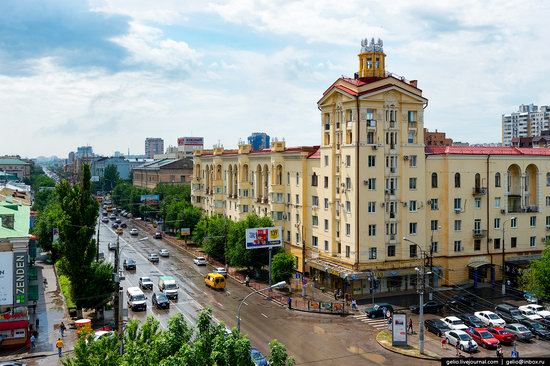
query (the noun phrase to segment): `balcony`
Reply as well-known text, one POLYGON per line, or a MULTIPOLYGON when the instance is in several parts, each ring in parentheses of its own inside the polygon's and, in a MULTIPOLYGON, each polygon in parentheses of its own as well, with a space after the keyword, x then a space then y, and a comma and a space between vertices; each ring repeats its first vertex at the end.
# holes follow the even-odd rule
POLYGON ((367 128, 370 129, 375 129, 376 127, 376 120, 369 119, 368 121, 367 119, 367 128))
POLYGON ((416 121, 408 121, 408 128, 412 128, 416 129, 418 125, 416 121))
POLYGON ((537 205, 528 205, 530 206, 521 207, 513 206, 508 208, 508 213, 530 213, 539 212, 539 206, 537 205))
POLYGON ((487 233, 487 230, 477 229, 473 229, 473 237, 477 239, 486 237, 487 233))
POLYGON ((487 193, 487 188, 485 187, 474 187, 473 190, 473 196, 479 196, 486 195, 487 193))

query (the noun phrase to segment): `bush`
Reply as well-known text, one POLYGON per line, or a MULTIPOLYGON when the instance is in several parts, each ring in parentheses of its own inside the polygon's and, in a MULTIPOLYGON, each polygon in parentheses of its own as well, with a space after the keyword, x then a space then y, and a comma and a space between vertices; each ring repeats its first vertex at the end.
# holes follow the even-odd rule
POLYGON ((72 298, 71 291, 71 285, 70 281, 67 276, 63 275, 59 275, 58 281, 66 303, 68 309, 76 308, 76 305, 72 298))
POLYGON ((272 276, 274 282, 284 281, 288 283, 294 272, 295 264, 295 257, 288 253, 284 252, 280 252, 273 257, 272 262, 272 276))

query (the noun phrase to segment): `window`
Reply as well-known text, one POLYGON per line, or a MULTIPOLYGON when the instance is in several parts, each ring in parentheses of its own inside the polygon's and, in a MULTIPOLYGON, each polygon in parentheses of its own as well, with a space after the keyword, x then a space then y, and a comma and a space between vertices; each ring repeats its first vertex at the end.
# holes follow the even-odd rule
POLYGON ((311 178, 311 185, 316 187, 317 185, 318 187, 318 175, 317 177, 316 173, 313 173, 312 177, 311 178))
POLYGON ((457 252, 461 252, 462 249, 461 242, 460 240, 455 240, 454 243, 454 251, 457 252))
POLYGON ((531 216, 530 219, 530 227, 536 227, 536 216, 531 216))
POLYGON ((409 130, 408 133, 408 138, 407 142, 413 144, 411 143, 415 143, 415 131, 413 130, 409 130))
POLYGON ((438 210, 438 199, 434 198, 435 199, 431 199, 429 203, 430 203, 430 206, 431 210, 438 210))
POLYGON ((291 232, 289 231, 287 231, 287 242, 290 242, 291 238, 290 240, 291 236, 291 232))
POLYGON ((329 250, 329 245, 328 240, 325 240, 324 243, 324 250, 327 251, 329 250))
POLYGON ((328 198, 324 198, 324 208, 325 210, 329 208, 329 202, 328 198))
POLYGON ((346 232, 346 236, 350 236, 351 234, 351 225, 348 223, 347 222, 345 228, 346 232))
POLYGON ((368 167, 375 167, 376 161, 376 156, 374 155, 368 155, 368 167))
POLYGON ((319 205, 319 200, 318 196, 312 196, 312 206, 314 207, 318 207, 319 205))
POLYGON ((328 188, 329 184, 329 178, 330 177, 326 176, 324 178, 324 188, 328 188))
POLYGON ((494 249, 500 249, 500 240, 502 239, 498 238, 495 238, 493 239, 494 243, 494 249))
POLYGON ((351 157, 350 155, 346 155, 346 166, 349 167, 351 166, 351 157))
POLYGON ((284 198, 283 193, 277 193, 276 196, 276 202, 279 203, 284 203, 284 198))
POLYGON ((395 255, 395 245, 389 245, 387 248, 387 256, 390 257, 394 257, 395 255))
POLYGON ((415 177, 411 178, 409 178, 409 189, 412 190, 416 190, 417 188, 417 178, 415 177))
POLYGON ((531 236, 530 239, 530 247, 535 247, 536 245, 536 236, 531 236))
POLYGON ((312 236, 312 246, 314 247, 318 247, 318 237, 316 236, 312 236))
POLYGON ((456 188, 460 188, 461 184, 460 177, 460 173, 455 173, 454 180, 455 189, 456 188))
POLYGON ((495 187, 501 187, 501 177, 500 173, 497 172, 495 175, 495 187))
POLYGON ((377 257, 377 249, 376 247, 372 247, 370 248, 369 249, 369 259, 376 259, 377 257))
POLYGON ((312 216, 312 226, 317 227, 318 225, 318 216, 312 216))
POLYGON ((417 231, 417 223, 413 222, 409 223, 409 234, 414 235, 416 235, 417 231))
POLYGON ((416 122, 416 111, 408 111, 408 122, 416 122))
POLYGON ((289 212, 287 212, 287 219, 290 223, 291 219, 291 213, 289 212))
POLYGON ((517 237, 511 237, 511 248, 516 248, 517 246, 517 237))
POLYGON ((350 246, 346 245, 346 252, 345 254, 346 258, 350 258, 351 250, 350 246))
POLYGON ((511 228, 517 228, 517 218, 515 217, 511 219, 510 218, 510 222, 511 228))
POLYGON ((454 210, 457 211, 461 211, 461 198, 455 198, 454 201, 454 210))
POLYGON ((481 198, 475 198, 474 201, 474 207, 478 209, 481 208, 481 198))
POLYGON ((547 229, 550 228, 550 216, 546 216, 546 225, 547 229))
POLYGON ((437 173, 433 172, 431 176, 431 187, 433 188, 437 188, 438 186, 438 178, 437 173))
POLYGON ((296 233, 296 243, 299 244, 300 242, 300 237, 299 233, 296 233))
POLYGON ((475 239, 474 242, 474 251, 478 251, 481 250, 481 240, 477 239, 475 239))
POLYGON ((324 165, 326 168, 329 164, 329 157, 328 155, 324 155, 324 165))
POLYGON ((287 203, 291 203, 291 194, 289 193, 287 193, 287 203))
POLYGON ((297 193, 295 196, 295 204, 298 205, 300 204, 300 197, 297 193))
POLYGON ((550 196, 546 196, 546 206, 550 206, 550 196))
POLYGON ((346 189, 349 190, 351 189, 351 179, 350 177, 346 177, 346 189))
POLYGON ((431 231, 437 231, 439 227, 438 220, 431 220, 431 231))
POLYGON ((287 185, 290 185, 290 172, 287 172, 287 185))
POLYGON ((438 251, 438 242, 434 242, 436 241, 432 242, 432 251, 433 253, 437 253, 438 251))
POLYGON ((371 236, 376 236, 376 225, 374 224, 369 224, 368 227, 368 235, 371 236))
POLYGON ((297 171, 296 176, 296 184, 298 187, 299 183, 299 174, 297 171))
POLYGON ((409 166, 412 167, 416 167, 417 165, 417 156, 415 155, 409 155, 409 166))
POLYGON ((351 212, 351 203, 350 201, 346 201, 346 212, 349 213, 351 212))
POLYGON ((375 213, 376 211, 376 203, 377 202, 372 201, 368 202, 368 212, 371 213, 375 213))
POLYGON ((242 205, 242 212, 244 213, 248 212, 249 207, 247 206, 249 205, 242 205))
POLYGON ((376 188, 376 178, 369 178, 367 181, 367 186, 368 190, 375 190, 376 188))
POLYGON ((417 256, 417 248, 415 244, 411 244, 409 247, 409 254, 410 258, 416 258, 417 256))
POLYGON ((410 200, 409 203, 409 211, 412 212, 416 212, 417 210, 417 201, 415 200, 410 200))
POLYGON ((501 222, 500 218, 495 218, 494 221, 494 229, 500 229, 500 226, 501 222))
POLYGON ((501 206, 501 198, 499 197, 495 197, 495 208, 500 208, 501 206))
POLYGON ((548 173, 546 173, 546 185, 549 186, 550 186, 550 172, 548 173))
POLYGON ((300 221, 300 216, 298 213, 295 215, 296 221, 298 224, 300 221))
POLYGON ((329 222, 326 218, 324 221, 324 230, 327 231, 329 230, 329 222))
POLYGON ((461 231, 461 220, 454 220, 454 230, 457 231, 461 231))

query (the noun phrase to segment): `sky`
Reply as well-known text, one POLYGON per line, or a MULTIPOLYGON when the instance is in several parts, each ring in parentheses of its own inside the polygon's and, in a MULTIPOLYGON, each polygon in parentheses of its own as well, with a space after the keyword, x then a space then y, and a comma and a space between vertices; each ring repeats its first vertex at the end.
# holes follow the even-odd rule
POLYGON ((0 125, 3 137, 0 154, 18 154, 24 157, 56 155, 63 158, 78 146, 91 145, 96 153, 109 155, 116 151, 143 154, 145 137, 162 137, 166 146, 175 144, 180 136, 204 136, 207 149, 218 143, 230 149, 253 132, 263 132, 286 141, 287 146, 320 144, 322 119, 316 105, 324 90, 342 75, 352 76, 359 66, 357 56, 362 38, 381 38, 384 42, 387 70, 418 82, 429 102, 425 116, 425 127, 442 131, 455 140, 476 143, 501 141, 501 114, 516 111, 520 104, 550 105, 550 27, 550 2, 542 0, 470 0, 452 1, 430 0, 348 0, 340 2, 320 0, 154 0, 1 0, 0 5, 0 125))

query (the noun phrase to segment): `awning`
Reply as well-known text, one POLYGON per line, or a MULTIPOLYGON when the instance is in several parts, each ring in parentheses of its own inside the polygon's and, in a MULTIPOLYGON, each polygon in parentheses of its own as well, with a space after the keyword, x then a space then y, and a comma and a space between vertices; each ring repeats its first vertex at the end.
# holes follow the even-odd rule
POLYGON ((3 330, 11 330, 24 328, 24 329, 28 328, 29 323, 28 320, 18 320, 16 321, 8 321, 0 322, 0 331, 3 330))
POLYGON ((491 263, 487 261, 481 260, 479 261, 474 261, 466 265, 470 268, 476 269, 484 266, 491 265, 491 263))
POLYGON ((515 265, 527 264, 531 262, 532 260, 541 259, 541 254, 537 255, 522 256, 510 258, 505 260, 505 263, 509 263, 515 265))

